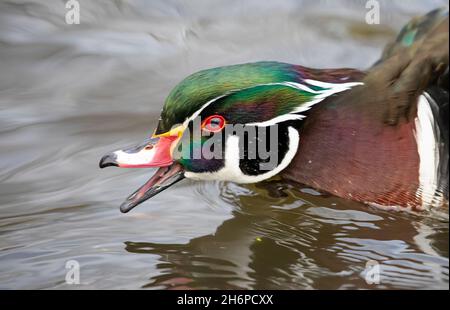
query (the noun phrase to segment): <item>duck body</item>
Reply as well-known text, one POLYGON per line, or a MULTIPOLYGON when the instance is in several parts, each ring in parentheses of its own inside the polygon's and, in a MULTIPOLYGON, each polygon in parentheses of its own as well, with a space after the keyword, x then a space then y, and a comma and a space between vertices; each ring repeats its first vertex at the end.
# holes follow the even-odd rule
MULTIPOLYGON (((448 94, 448 55, 446 72, 429 70, 428 61, 420 61, 425 71, 422 77, 420 70, 399 66, 406 78, 406 89, 399 94, 410 108, 406 116, 394 126, 385 124, 382 120, 389 107, 383 95, 392 82, 385 73, 391 71, 391 63, 400 52, 411 52, 417 48, 410 44, 416 40, 422 41, 433 25, 444 19, 448 25, 448 15, 433 11, 420 20, 407 25, 395 42, 384 51, 382 59, 366 72, 353 69, 313 69, 286 63, 264 61, 202 70, 187 77, 174 88, 166 99, 157 128, 150 137, 138 146, 106 154, 100 161, 100 167, 115 166, 130 168, 159 167, 151 179, 127 198, 121 206, 121 212, 126 212, 186 177, 195 180, 215 180, 248 183, 260 182, 276 176, 341 197, 379 206, 419 209, 448 204, 449 125, 448 94), (425 88, 410 89, 415 79, 425 82, 425 88), (276 150, 267 156, 259 148, 276 150)), ((439 29, 438 43, 448 48, 448 26, 439 29)))
MULTIPOLYGON (((341 197, 382 206, 397 206, 421 209, 426 206, 448 204, 449 124, 448 47, 448 9, 436 9, 423 16, 415 18, 405 25, 395 40, 387 45, 380 60, 375 63, 374 68, 392 60, 400 63, 408 54, 416 52, 415 42, 425 42, 425 54, 420 57, 425 61, 419 62, 416 67, 404 69, 396 75, 403 75, 403 80, 412 85, 401 88, 408 100, 407 105, 412 107, 407 118, 401 121, 395 126, 387 126, 379 120, 383 118, 385 102, 379 94, 386 91, 388 82, 385 71, 377 74, 378 81, 373 79, 365 79, 365 85, 327 99, 312 109, 302 127, 301 150, 283 174, 285 178, 317 188, 341 197), (437 49, 447 60, 447 70, 441 75, 437 72, 433 75, 423 63, 432 63, 433 46, 436 42, 440 42, 437 49), (412 80, 428 80, 428 87, 416 97, 407 95, 420 83, 411 83, 412 80)), ((364 74, 370 74, 371 68, 364 74)), ((400 64, 400 68, 406 65, 400 64)))
POLYGON ((299 150, 288 168, 282 173, 283 177, 341 197, 381 206, 421 208, 425 206, 441 205, 448 202, 448 91, 434 87, 419 97, 419 101, 412 113, 412 120, 400 122, 397 126, 387 126, 380 122, 380 102, 371 102, 371 97, 367 96, 365 101, 354 101, 363 97, 354 95, 356 91, 365 92, 363 87, 327 100, 312 109, 302 127, 299 150))

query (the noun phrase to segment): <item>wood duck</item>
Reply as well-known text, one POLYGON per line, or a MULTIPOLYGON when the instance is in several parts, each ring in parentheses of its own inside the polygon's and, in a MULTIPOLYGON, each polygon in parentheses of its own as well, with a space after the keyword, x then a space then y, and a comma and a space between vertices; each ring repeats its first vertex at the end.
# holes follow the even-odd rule
POLYGON ((156 173, 140 188, 127 198, 120 208, 122 212, 126 212, 184 178, 199 180, 218 180, 246 183, 260 182, 276 176, 345 198, 379 206, 421 209, 425 207, 448 204, 448 59, 446 71, 434 75, 416 97, 409 96, 410 117, 400 121, 394 127, 379 121, 386 110, 386 104, 377 94, 384 93, 389 81, 369 77, 372 71, 379 70, 389 56, 423 38, 436 23, 448 18, 448 13, 437 10, 409 23, 401 32, 395 42, 386 49, 381 60, 373 67, 365 72, 353 69, 313 69, 286 63, 267 61, 228 66, 204 70, 190 75, 175 87, 166 99, 157 128, 148 140, 135 147, 109 153, 100 160, 100 167, 114 166, 123 167, 159 167, 156 173), (276 160, 249 151, 250 146, 276 146, 276 160), (243 135, 235 132, 238 125, 245 129, 243 135), (213 136, 221 138, 212 143, 213 136), (194 134, 197 125, 200 134, 194 134))

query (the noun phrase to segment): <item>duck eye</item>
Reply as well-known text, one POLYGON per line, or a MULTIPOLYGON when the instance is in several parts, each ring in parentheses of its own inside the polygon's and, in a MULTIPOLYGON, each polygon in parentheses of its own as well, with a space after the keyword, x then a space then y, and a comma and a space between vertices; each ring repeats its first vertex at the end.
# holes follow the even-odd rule
POLYGON ((225 118, 219 115, 213 115, 208 117, 207 117, 203 123, 202 124, 202 129, 203 129, 210 132, 217 132, 221 131, 224 128, 225 124, 225 118))

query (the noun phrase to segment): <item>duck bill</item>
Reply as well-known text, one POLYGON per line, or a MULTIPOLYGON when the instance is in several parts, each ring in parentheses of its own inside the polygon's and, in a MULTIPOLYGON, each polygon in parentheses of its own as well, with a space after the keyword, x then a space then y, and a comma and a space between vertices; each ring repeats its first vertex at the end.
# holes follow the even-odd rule
POLYGON ((115 166, 125 168, 138 168, 161 167, 169 166, 173 163, 172 152, 179 138, 176 136, 169 136, 165 137, 151 138, 136 146, 121 150, 119 150, 109 153, 102 157, 99 164, 100 168, 104 168, 110 166, 115 166))
POLYGON ((181 165, 177 163, 173 163, 172 165, 165 167, 160 167, 152 177, 142 186, 132 194, 121 204, 120 209, 121 213, 127 213, 135 207, 143 202, 161 192, 171 186, 180 181, 184 178, 184 171, 181 165))
POLYGON ((180 133, 175 135, 169 135, 153 137, 145 141, 137 146, 109 153, 102 157, 99 164, 100 168, 104 168, 109 166, 113 166, 125 168, 144 168, 155 167, 159 169, 156 172, 148 181, 125 200, 120 207, 121 212, 126 213, 138 205, 166 189, 184 178, 184 169, 178 163, 174 162, 172 155, 174 149, 180 137, 180 133))

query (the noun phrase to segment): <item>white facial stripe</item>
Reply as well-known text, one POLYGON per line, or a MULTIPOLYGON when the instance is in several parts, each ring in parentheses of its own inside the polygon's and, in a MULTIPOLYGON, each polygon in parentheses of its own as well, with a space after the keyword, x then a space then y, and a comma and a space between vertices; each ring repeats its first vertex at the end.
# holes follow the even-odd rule
POLYGON ((309 84, 313 86, 315 86, 323 88, 333 88, 340 87, 347 88, 352 87, 357 85, 361 85, 364 83, 360 82, 356 82, 338 83, 332 83, 326 82, 310 79, 305 79, 304 81, 309 84))
POLYGON ((207 172, 203 173, 185 172, 185 176, 188 178, 198 180, 215 180, 230 181, 238 183, 256 183, 274 176, 287 167, 294 157, 297 152, 299 144, 299 133, 292 127, 288 127, 289 143, 289 148, 281 162, 276 168, 265 173, 253 176, 244 174, 239 167, 239 136, 231 136, 227 138, 225 153, 225 164, 223 168, 216 172, 207 172))
MULTIPOLYGON (((316 94, 313 98, 313 100, 307 102, 298 107, 291 112, 291 114, 296 113, 300 113, 309 110, 313 106, 328 97, 332 95, 349 89, 352 87, 359 85, 363 85, 363 82, 355 82, 336 84, 322 82, 318 81, 310 80, 309 79, 304 81, 314 86, 326 88, 325 90, 316 91, 310 90, 309 92, 316 94)), ((304 90, 304 85, 297 83, 288 82, 282 84, 284 85, 302 90, 304 90)))
POLYGON ((330 95, 350 89, 352 87, 364 84, 361 82, 338 83, 336 84, 306 79, 305 82, 311 85, 327 89, 323 90, 313 90, 304 84, 292 82, 268 83, 264 84, 260 84, 246 88, 231 90, 225 94, 217 97, 207 102, 198 110, 184 121, 183 126, 186 128, 189 122, 196 118, 207 107, 214 102, 234 92, 243 90, 259 86, 282 85, 315 94, 312 101, 306 102, 292 111, 288 114, 278 116, 272 119, 262 122, 257 122, 245 124, 251 126, 269 126, 288 120, 300 120, 304 118, 304 116, 295 114, 309 110, 314 105, 318 103, 330 95))
MULTIPOLYGON (((282 85, 289 86, 295 88, 311 93, 316 94, 320 94, 320 91, 317 91, 310 88, 303 84, 292 82, 285 82, 283 83, 277 83, 279 84, 278 85, 282 85)), ((277 84, 273 84, 276 85, 277 85, 277 84)))
POLYGON ((305 116, 304 115, 296 114, 285 114, 278 116, 269 120, 262 122, 247 123, 246 126, 254 126, 265 127, 274 125, 285 121, 292 120, 301 120, 305 118, 305 116))
POLYGON ((316 94, 311 101, 306 102, 295 109, 288 114, 281 115, 267 121, 261 122, 249 123, 245 125, 260 126, 269 126, 288 120, 301 120, 305 116, 297 114, 311 109, 311 107, 320 102, 330 95, 350 89, 352 87, 359 85, 363 85, 363 82, 352 82, 348 83, 334 84, 322 82, 311 80, 304 80, 314 86, 323 87, 328 89, 317 91, 315 91, 309 88, 302 84, 291 82, 278 83, 268 84, 266 85, 282 85, 306 91, 316 94))
POLYGON ((433 206, 433 199, 436 195, 438 180, 439 151, 437 143, 438 135, 437 131, 438 129, 435 125, 434 117, 429 103, 433 100, 427 93, 423 93, 419 98, 417 109, 417 116, 415 119, 415 136, 418 148, 418 152, 420 160, 419 173, 419 179, 420 187, 418 190, 417 194, 422 200, 423 206, 433 206))

